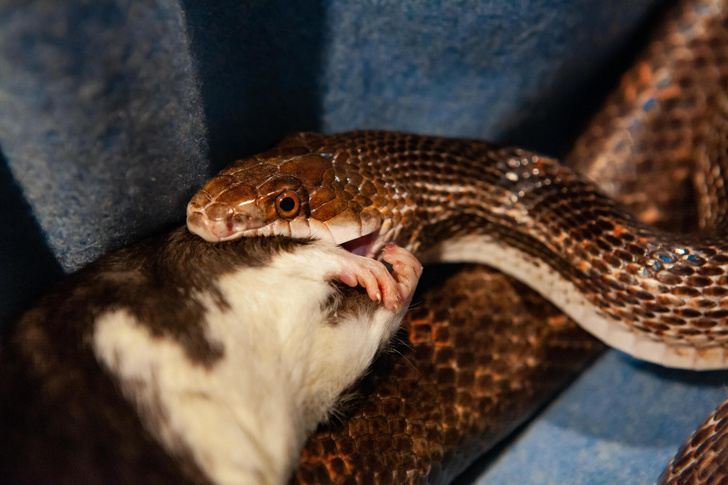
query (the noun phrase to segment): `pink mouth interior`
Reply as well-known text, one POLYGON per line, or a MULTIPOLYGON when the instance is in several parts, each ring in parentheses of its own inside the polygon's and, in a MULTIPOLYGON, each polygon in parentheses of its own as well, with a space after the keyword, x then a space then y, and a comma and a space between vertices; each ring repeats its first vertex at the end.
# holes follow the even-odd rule
POLYGON ((374 232, 358 238, 343 243, 342 246, 353 254, 370 258, 374 258, 374 245, 377 239, 378 231, 374 231, 374 232))

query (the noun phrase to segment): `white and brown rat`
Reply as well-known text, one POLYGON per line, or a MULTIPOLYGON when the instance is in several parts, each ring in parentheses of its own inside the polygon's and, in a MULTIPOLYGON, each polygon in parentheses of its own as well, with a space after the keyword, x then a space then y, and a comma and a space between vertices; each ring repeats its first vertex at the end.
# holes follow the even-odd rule
POLYGON ((306 437, 329 414, 344 390, 360 377, 400 324, 422 270, 420 264, 403 248, 388 245, 381 258, 393 265, 391 273, 378 261, 357 256, 327 242, 281 238, 246 238, 212 245, 182 228, 103 257, 71 275, 22 317, 0 357, 0 476, 3 483, 103 484, 126 483, 286 483, 306 437))

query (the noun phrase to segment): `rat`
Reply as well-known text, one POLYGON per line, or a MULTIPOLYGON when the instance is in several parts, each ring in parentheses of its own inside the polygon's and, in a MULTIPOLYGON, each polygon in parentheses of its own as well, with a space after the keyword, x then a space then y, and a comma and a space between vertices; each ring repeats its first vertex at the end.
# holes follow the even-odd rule
POLYGON ((326 241, 279 237, 245 238, 213 245, 180 228, 103 257, 68 277, 21 318, 0 356, 0 476, 4 483, 104 484, 127 483, 255 483, 286 484, 307 436, 328 417, 345 391, 360 377, 400 326, 423 268, 413 255, 402 248, 388 244, 380 258, 391 264, 391 273, 381 261, 358 256, 326 241))

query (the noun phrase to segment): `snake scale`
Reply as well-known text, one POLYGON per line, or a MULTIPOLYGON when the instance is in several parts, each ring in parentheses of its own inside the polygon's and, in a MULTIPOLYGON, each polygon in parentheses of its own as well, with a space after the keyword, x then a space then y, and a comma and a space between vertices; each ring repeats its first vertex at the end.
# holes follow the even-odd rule
MULTIPOLYGON (((724 1, 683 1, 669 11, 652 40, 563 163, 525 150, 482 142, 377 131, 364 131, 327 135, 307 133, 290 136, 271 151, 233 163, 207 184, 188 206, 188 227, 212 242, 256 235, 314 236, 342 244, 357 254, 375 257, 385 242, 394 241, 426 260, 487 263, 531 287, 604 342, 637 357, 671 367, 713 369, 728 367, 728 244, 725 239, 726 171, 728 138, 728 7, 724 1)), ((600 346, 572 335, 575 328, 519 284, 481 269, 469 268, 426 296, 423 304, 406 320, 415 366, 424 365, 418 379, 435 381, 441 390, 439 398, 424 383, 399 386, 409 373, 402 362, 362 383, 369 398, 337 428, 322 431, 306 445, 296 479, 301 483, 443 483, 461 470, 476 445, 498 437, 516 422, 513 418, 500 428, 491 424, 486 412, 509 414, 497 404, 498 383, 510 372, 531 374, 526 393, 542 398, 550 391, 533 387, 540 363, 564 341, 579 349, 568 361, 575 364, 586 361, 600 346), (525 319, 535 326, 512 340, 521 342, 530 331, 544 339, 527 349, 515 345, 500 353, 484 347, 467 347, 461 325, 468 337, 503 326, 501 317, 488 316, 488 298, 481 289, 490 283, 518 294, 534 312, 526 316, 515 311, 513 333, 525 319), (403 395, 430 404, 417 409, 403 395), (507 355, 505 362, 483 355, 507 355), (525 364, 514 363, 522 351, 525 364)), ((721 482, 728 474, 722 454, 726 448, 717 432, 724 430, 728 406, 722 405, 695 433, 661 477, 663 483, 721 482)), ((498 349, 498 335, 483 336, 498 349)))

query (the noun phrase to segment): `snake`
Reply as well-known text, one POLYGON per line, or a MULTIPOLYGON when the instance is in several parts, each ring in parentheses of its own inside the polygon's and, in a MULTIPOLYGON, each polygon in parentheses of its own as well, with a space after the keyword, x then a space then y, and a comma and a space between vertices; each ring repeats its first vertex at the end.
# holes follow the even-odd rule
MULTIPOLYGON (((188 204, 187 225, 192 232, 212 242, 255 236, 280 236, 324 239, 365 257, 375 257, 389 241, 409 249, 424 262, 467 262, 489 265, 531 288, 601 341, 634 357, 668 367, 700 370, 728 368, 728 241, 726 237, 726 162, 728 143, 728 7, 725 1, 681 1, 668 12, 645 49, 563 162, 533 151, 476 140, 364 129, 329 135, 310 133, 293 134, 269 151, 234 162, 207 183, 188 204), (693 198, 693 209, 681 210, 693 198)), ((665 484, 727 476, 718 432, 724 428, 728 405, 723 403, 688 440, 660 479, 665 484)))

